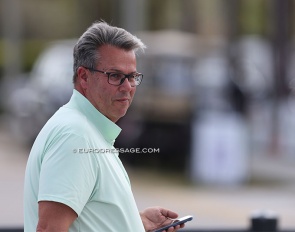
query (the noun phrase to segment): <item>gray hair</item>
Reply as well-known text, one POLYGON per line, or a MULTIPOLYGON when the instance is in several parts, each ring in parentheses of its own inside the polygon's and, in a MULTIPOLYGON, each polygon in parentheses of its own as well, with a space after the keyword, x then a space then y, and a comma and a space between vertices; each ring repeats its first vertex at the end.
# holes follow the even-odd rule
POLYGON ((144 51, 146 47, 140 39, 125 30, 121 28, 111 26, 104 21, 100 21, 92 24, 83 34, 79 39, 74 48, 74 54, 73 52, 74 60, 74 72, 73 81, 75 84, 77 77, 77 71, 80 66, 82 66, 90 68, 94 68, 100 57, 98 53, 98 48, 104 45, 111 45, 127 51, 133 50, 135 52, 138 50, 144 51))

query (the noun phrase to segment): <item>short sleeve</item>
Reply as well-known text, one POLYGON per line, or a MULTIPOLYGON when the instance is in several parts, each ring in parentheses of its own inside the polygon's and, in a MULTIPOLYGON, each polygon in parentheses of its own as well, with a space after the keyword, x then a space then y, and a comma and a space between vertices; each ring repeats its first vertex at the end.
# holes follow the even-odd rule
POLYGON ((38 202, 41 201, 52 201, 62 203, 70 207, 79 215, 90 197, 97 180, 98 164, 93 154, 79 153, 78 150, 88 147, 87 141, 81 136, 73 134, 63 134, 57 139, 53 140, 47 148, 42 161, 39 184, 38 202))

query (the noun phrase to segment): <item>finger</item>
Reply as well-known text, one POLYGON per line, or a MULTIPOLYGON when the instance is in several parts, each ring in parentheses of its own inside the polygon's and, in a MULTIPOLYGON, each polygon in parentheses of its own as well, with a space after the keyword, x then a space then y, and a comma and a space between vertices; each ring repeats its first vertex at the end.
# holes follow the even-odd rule
POLYGON ((180 225, 178 225, 174 227, 174 231, 176 231, 181 228, 180 225))
POLYGON ((180 225, 176 225, 178 226, 168 228, 167 232, 174 232, 181 228, 180 225))
POLYGON ((167 232, 171 232, 175 231, 174 228, 175 227, 170 227, 167 231, 167 232))

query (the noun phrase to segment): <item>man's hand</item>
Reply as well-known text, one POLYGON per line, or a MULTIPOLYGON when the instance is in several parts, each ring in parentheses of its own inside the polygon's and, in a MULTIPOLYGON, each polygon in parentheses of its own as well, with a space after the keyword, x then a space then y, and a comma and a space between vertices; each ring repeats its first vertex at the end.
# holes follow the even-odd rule
MULTIPOLYGON (((147 232, 151 232, 157 229, 158 228, 165 226, 172 223, 173 221, 172 219, 178 218, 178 214, 169 210, 161 208, 162 207, 150 207, 141 212, 140 213, 141 218, 145 229, 147 232)), ((173 227, 172 227, 167 230, 167 232, 173 232, 178 230, 179 229, 184 227, 184 224, 173 227)))

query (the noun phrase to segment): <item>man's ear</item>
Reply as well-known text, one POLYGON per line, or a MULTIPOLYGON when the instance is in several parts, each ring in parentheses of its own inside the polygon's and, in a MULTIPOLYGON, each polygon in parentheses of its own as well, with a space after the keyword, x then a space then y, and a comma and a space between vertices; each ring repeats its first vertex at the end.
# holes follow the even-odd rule
POLYGON ((89 74, 87 69, 83 67, 79 67, 77 71, 77 81, 80 85, 82 88, 83 89, 87 89, 88 85, 88 76, 89 74))

